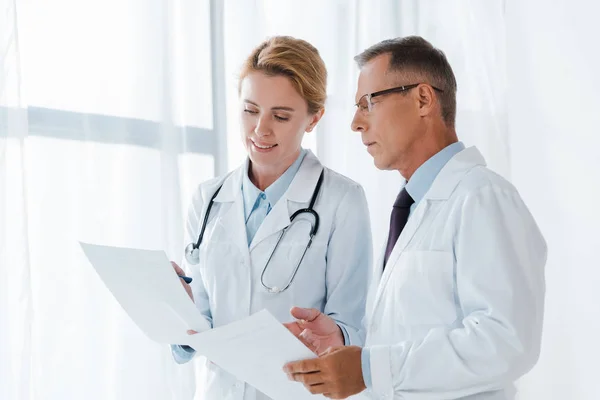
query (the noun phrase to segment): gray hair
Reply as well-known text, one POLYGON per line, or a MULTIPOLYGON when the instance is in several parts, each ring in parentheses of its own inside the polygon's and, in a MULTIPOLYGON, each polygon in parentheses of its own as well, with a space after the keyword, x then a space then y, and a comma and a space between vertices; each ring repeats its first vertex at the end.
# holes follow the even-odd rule
MULTIPOLYGON (((444 53, 420 36, 409 36, 407 37, 390 39, 382 41, 368 48, 354 58, 360 68, 378 56, 385 54, 391 55, 388 71, 393 72, 407 72, 415 75, 424 82, 442 90, 443 92, 435 91, 441 105, 442 117, 447 126, 454 127, 456 115, 456 99, 457 83, 451 67, 444 53)), ((409 84, 421 82, 406 82, 409 84)))

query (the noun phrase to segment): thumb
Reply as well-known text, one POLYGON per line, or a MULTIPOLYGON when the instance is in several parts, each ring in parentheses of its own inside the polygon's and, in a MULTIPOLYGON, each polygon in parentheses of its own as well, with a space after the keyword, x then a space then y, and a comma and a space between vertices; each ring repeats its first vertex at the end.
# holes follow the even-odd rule
POLYGON ((333 347, 328 347, 328 348, 319 354, 317 355, 320 357, 326 356, 327 355, 331 353, 333 349, 331 348, 333 347))
POLYGON ((294 318, 311 322, 317 318, 321 313, 317 309, 311 308, 310 308, 293 307, 291 310, 291 314, 294 318))

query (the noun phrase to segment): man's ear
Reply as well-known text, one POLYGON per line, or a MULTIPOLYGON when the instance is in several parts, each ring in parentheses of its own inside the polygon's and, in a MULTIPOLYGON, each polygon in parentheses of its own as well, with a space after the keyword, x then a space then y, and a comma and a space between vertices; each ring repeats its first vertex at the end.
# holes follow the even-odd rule
POLYGON ((417 87, 417 97, 419 113, 421 117, 428 115, 433 112, 434 108, 436 107, 437 99, 433 89, 430 85, 426 84, 422 84, 417 87))

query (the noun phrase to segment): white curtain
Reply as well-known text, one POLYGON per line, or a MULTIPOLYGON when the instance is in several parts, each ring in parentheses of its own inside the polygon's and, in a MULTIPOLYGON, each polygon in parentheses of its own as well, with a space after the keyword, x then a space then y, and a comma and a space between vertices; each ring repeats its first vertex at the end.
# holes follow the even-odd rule
POLYGON ((175 366, 167 349, 150 342, 129 320, 93 274, 76 245, 77 240, 133 247, 164 249, 173 260, 181 259, 183 214, 195 185, 218 172, 220 162, 232 169, 244 159, 237 119, 237 72, 250 50, 269 35, 286 34, 306 39, 319 49, 329 69, 327 112, 316 133, 307 136, 304 145, 315 150, 324 163, 364 185, 369 201, 376 250, 385 238, 391 205, 401 182, 397 173, 376 171, 357 134, 350 130, 358 71, 351 58, 373 43, 389 37, 420 34, 445 51, 458 79, 458 137, 481 149, 491 168, 512 180, 528 203, 549 243, 547 307, 541 361, 520 383, 519 399, 561 399, 594 400, 600 397, 595 375, 600 333, 599 264, 594 252, 600 245, 600 159, 599 155, 600 60, 596 50, 600 29, 594 19, 600 8, 592 1, 442 0, 304 0, 213 1, 213 15, 223 20, 211 19, 209 0, 87 0, 0 0, 0 369, 0 399, 191 399, 194 391, 192 366, 175 366), (224 153, 217 143, 220 137, 228 138, 224 153), (216 43, 222 46, 221 58, 214 59, 216 43), (223 38, 212 36, 222 26, 223 38))
POLYGON ((16 23, 16 8, 14 2, 2 2, 0 8, 0 181, 0 399, 26 399, 30 398, 31 364, 31 328, 33 313, 32 307, 31 274, 31 267, 28 242, 28 222, 26 201, 25 152, 24 139, 27 134, 27 123, 22 92, 16 23))
POLYGON ((168 348, 151 342, 128 318, 93 272, 77 245, 78 240, 112 245, 166 250, 171 259, 179 261, 182 255, 184 212, 196 184, 213 176, 213 156, 204 154, 203 143, 210 143, 213 116, 208 1, 134 1, 13 0, 0 2, 1 57, 0 206, 0 399, 145 399, 190 398, 193 392, 192 367, 175 365, 168 348))

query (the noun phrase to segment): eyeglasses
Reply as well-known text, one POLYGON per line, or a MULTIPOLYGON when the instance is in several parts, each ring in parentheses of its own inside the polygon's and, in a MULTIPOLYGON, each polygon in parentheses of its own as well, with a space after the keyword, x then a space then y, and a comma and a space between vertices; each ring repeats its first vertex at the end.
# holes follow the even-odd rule
MULTIPOLYGON (((410 90, 418 86, 423 83, 418 83, 383 90, 368 94, 363 95, 355 105, 361 112, 366 113, 372 111, 373 105, 372 99, 375 97, 384 95, 392 93, 398 93, 410 90)), ((443 93, 443 90, 432 86, 433 89, 439 92, 443 93)))

